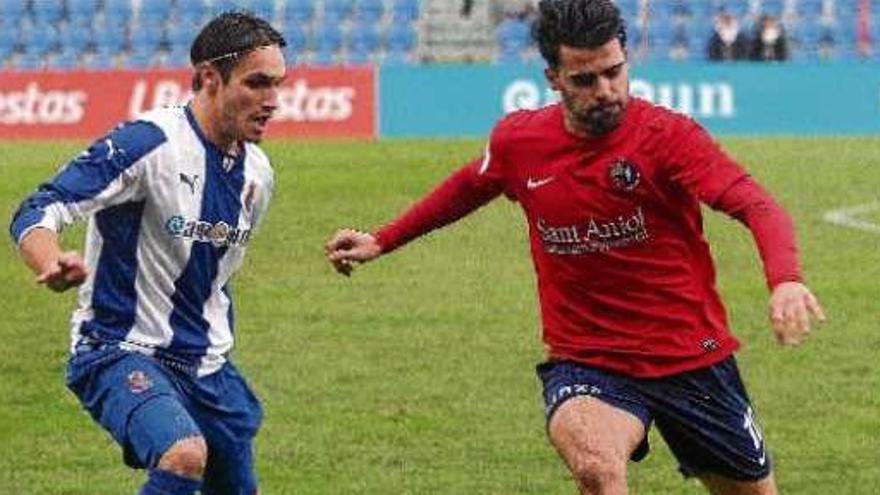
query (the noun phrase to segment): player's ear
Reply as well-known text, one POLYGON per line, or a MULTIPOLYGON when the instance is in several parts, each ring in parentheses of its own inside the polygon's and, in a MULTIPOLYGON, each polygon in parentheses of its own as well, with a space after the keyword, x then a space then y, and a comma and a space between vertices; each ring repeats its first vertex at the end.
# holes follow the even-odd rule
POLYGON ((561 89, 559 82, 559 74, 557 70, 550 67, 544 68, 544 74, 551 87, 555 91, 560 91, 561 89))
POLYGON ((215 94, 220 88, 222 80, 219 72, 212 64, 202 64, 197 70, 199 71, 202 84, 202 88, 210 94, 215 94))

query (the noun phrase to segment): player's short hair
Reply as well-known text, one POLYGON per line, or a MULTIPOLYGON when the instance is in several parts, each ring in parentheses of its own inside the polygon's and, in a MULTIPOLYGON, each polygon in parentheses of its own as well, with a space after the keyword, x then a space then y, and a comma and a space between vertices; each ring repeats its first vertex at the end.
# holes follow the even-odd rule
POLYGON ((624 49, 626 44, 625 24, 617 7, 612 0, 540 0, 538 7, 538 15, 532 27, 532 35, 538 46, 540 53, 550 67, 555 68, 559 65, 559 46, 564 45, 576 48, 597 48, 607 43, 616 37, 624 49))
MULTIPOLYGON (((247 12, 232 11, 222 13, 210 21, 199 33, 193 42, 190 51, 191 62, 196 69, 202 63, 209 63, 217 69, 224 83, 228 82, 232 72, 246 53, 258 48, 276 45, 280 48, 286 47, 286 42, 282 35, 266 21, 247 12)), ((193 75, 192 89, 197 92, 203 84, 198 68, 193 75)))

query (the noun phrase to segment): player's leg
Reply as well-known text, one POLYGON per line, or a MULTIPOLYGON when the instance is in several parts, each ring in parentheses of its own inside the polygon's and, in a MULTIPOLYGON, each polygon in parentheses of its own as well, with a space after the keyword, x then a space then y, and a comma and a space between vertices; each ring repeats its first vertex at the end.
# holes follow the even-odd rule
POLYGON ((207 456, 200 430, 183 405, 177 388, 168 374, 150 357, 113 348, 79 351, 71 360, 69 368, 68 385, 96 421, 110 433, 123 449, 125 462, 131 467, 151 469, 148 479, 142 490, 142 494, 191 495, 201 487, 201 475, 207 456))
POLYGON ((550 362, 539 366, 538 373, 544 383, 544 396, 547 407, 548 433, 551 441, 571 472, 581 494, 600 495, 619 495, 627 493, 626 469, 629 458, 640 459, 647 453, 646 432, 650 420, 646 409, 640 405, 637 397, 630 396, 625 383, 617 378, 600 371, 565 362, 550 362))
POLYGON ((198 379, 190 410, 204 434, 209 447, 209 453, 202 491, 203 495, 251 495, 258 493, 258 482, 254 467, 253 442, 262 421, 262 409, 259 401, 232 363, 227 363, 219 372, 198 379))
POLYGON ((641 382, 640 387, 650 404, 658 429, 679 462, 681 472, 688 477, 698 477, 714 495, 775 495, 777 491, 772 472, 772 464, 764 442, 763 434, 738 372, 734 358, 730 357, 714 366, 666 378, 641 382))

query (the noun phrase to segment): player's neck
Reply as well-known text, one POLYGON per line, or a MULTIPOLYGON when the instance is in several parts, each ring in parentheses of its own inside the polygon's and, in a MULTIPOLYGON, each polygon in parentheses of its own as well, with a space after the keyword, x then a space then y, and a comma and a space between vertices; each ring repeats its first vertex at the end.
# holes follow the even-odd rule
POLYGON ((205 138, 225 154, 234 156, 238 154, 239 150, 239 144, 235 138, 226 135, 222 130, 221 122, 223 117, 208 104, 197 97, 193 99, 190 106, 194 117, 205 138))

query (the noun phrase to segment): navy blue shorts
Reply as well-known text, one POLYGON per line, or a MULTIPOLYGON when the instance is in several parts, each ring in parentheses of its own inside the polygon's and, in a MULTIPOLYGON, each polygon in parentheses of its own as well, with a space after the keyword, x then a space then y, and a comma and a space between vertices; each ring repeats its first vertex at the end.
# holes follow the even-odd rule
POLYGON ((202 494, 254 493, 258 486, 253 464, 252 443, 262 421, 262 411, 259 401, 233 365, 228 361, 218 372, 199 378, 189 369, 172 365, 159 359, 109 346, 98 349, 90 349, 73 354, 68 365, 68 386, 77 396, 96 422, 106 429, 122 448, 125 463, 134 468, 154 468, 163 454, 177 441, 194 436, 204 436, 209 453, 204 479, 202 494))
MULTIPOLYGON (((537 373, 544 385, 545 414, 548 424, 555 411, 568 399, 579 396, 590 396, 635 415, 643 422, 647 431, 653 421, 679 463, 682 474, 689 477, 711 472, 734 480, 755 481, 765 478, 771 471, 771 462, 764 445, 763 436, 741 379, 735 360, 732 356, 716 365, 667 377, 652 379, 635 379, 569 361, 548 361, 537 366, 537 373)), ((647 436, 632 455, 632 460, 638 461, 648 454, 647 436)))

